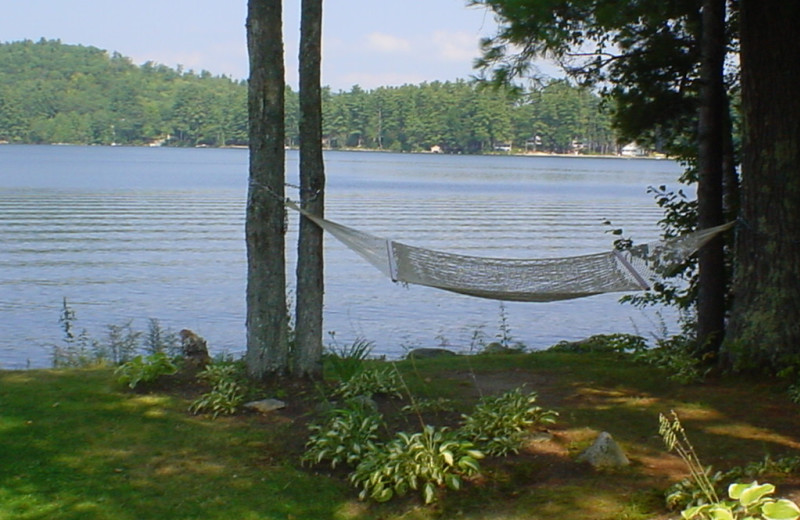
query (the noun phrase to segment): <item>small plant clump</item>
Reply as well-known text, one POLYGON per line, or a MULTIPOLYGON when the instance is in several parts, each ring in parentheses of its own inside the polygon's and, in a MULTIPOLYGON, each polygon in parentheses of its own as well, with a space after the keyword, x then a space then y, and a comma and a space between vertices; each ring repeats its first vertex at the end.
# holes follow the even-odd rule
POLYGON ((146 356, 137 356, 121 365, 115 370, 118 380, 122 384, 127 384, 132 390, 140 383, 148 383, 154 381, 164 375, 169 375, 173 374, 177 371, 178 367, 168 356, 165 352, 156 352, 146 356))
POLYGON ((214 419, 220 415, 234 415, 244 401, 246 393, 242 380, 241 369, 236 363, 224 362, 210 364, 197 375, 198 379, 209 383, 211 387, 210 391, 202 395, 190 405, 189 409, 193 414, 210 413, 214 419))
POLYGON ((361 489, 359 497, 363 499, 370 498, 379 502, 385 502, 397 495, 404 495, 410 490, 419 490, 422 494, 425 504, 429 504, 435 501, 437 488, 445 487, 455 490, 461 489, 463 478, 479 473, 480 469, 478 462, 484 455, 470 443, 446 428, 437 428, 426 424, 421 432, 410 434, 399 431, 394 439, 378 449, 369 450, 350 476, 351 483, 361 489))
POLYGON ((311 433, 306 446, 306 450, 301 459, 303 463, 318 464, 326 461, 333 468, 340 464, 344 465, 355 466, 363 459, 368 452, 375 449, 375 444, 378 440, 378 431, 383 424, 383 418, 377 412, 358 402, 352 401, 345 406, 333 409, 329 414, 328 420, 323 425, 313 424, 309 426, 311 433))
POLYGON ((358 338, 351 343, 346 345, 340 346, 335 342, 335 332, 328 333, 332 339, 331 345, 327 347, 323 358, 333 371, 333 375, 340 381, 347 381, 363 370, 365 362, 370 356, 375 343, 362 338, 358 338))
POLYGON ((348 399, 360 396, 372 397, 373 395, 380 394, 396 397, 402 399, 403 395, 402 390, 403 386, 395 367, 387 367, 382 369, 376 368, 371 368, 365 369, 357 373, 347 380, 341 382, 335 391, 335 395, 344 399, 348 399))
POLYGON ((537 394, 533 392, 526 394, 518 388, 498 396, 483 398, 476 406, 473 413, 463 416, 464 423, 461 429, 462 434, 473 441, 478 448, 493 456, 504 456, 510 452, 517 453, 522 445, 529 428, 535 425, 554 424, 558 415, 557 412, 535 405, 537 394))

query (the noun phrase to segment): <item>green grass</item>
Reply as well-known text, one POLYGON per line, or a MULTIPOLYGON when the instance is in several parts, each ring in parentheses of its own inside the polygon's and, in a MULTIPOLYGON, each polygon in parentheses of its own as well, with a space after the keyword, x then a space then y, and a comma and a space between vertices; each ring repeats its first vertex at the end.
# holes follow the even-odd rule
MULTIPOLYGON (((457 518, 505 520, 538 519, 602 520, 667 518, 661 494, 667 485, 686 475, 676 457, 666 454, 657 435, 657 413, 677 410, 702 460, 721 469, 770 456, 795 454, 800 446, 800 419, 795 408, 774 384, 731 379, 684 387, 668 381, 661 371, 609 354, 540 353, 536 354, 463 357, 397 363, 414 395, 453 398, 457 410, 448 420, 469 409, 482 396, 525 385, 526 390, 540 392, 537 404, 560 411, 559 423, 551 429, 554 440, 527 448, 519 455, 484 462, 484 477, 469 482, 461 493, 448 493, 436 506, 422 506, 418 498, 409 497, 381 505, 359 502, 343 471, 299 466, 309 407, 295 388, 284 389, 287 410, 271 417, 243 415, 215 419, 188 414, 187 408, 194 396, 168 387, 139 394, 116 382, 111 369, 0 371, 0 519, 28 520, 267 519, 410 519, 457 518), (578 465, 572 460, 601 431, 610 431, 635 462, 630 468, 598 474, 578 465)), ((391 421, 410 430, 419 426, 414 417, 391 421)), ((403 402, 387 408, 399 411, 403 402)))

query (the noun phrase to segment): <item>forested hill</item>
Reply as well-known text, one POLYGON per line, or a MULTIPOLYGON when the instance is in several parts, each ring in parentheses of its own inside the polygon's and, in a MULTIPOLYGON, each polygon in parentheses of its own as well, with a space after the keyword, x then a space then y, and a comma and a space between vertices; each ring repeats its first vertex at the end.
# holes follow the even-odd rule
MULTIPOLYGON (((241 145, 247 142, 247 83, 203 71, 199 72, 177 70, 151 62, 136 66, 129 58, 93 47, 63 44, 55 39, 0 44, 0 142, 23 143, 125 144, 139 145, 155 143, 173 146, 212 146, 241 145)), ((598 111, 599 99, 591 93, 560 81, 516 95, 484 89, 465 81, 377 88, 368 92, 354 85, 348 92, 324 90, 324 133, 327 146, 414 151, 437 147, 446 152, 479 153, 513 148, 562 153, 579 150, 589 153, 611 153, 616 147, 608 117, 598 111)), ((298 95, 287 89, 287 145, 297 144, 298 95)))

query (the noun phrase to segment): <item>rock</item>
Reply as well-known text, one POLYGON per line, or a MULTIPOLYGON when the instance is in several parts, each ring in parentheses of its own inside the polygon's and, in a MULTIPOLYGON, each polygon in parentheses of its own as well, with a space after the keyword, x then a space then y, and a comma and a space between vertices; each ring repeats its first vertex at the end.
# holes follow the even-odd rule
POLYGON ((195 370, 202 370, 211 362, 211 358, 209 354, 206 341, 201 337, 192 331, 187 329, 180 330, 181 347, 186 367, 195 370))
POLYGON ((575 459, 579 462, 586 462, 596 469, 600 468, 619 467, 630 465, 630 461, 619 446, 608 432, 601 432, 593 444, 575 459))
POLYGON ((505 346, 499 342, 491 342, 482 349, 480 353, 483 354, 513 354, 520 353, 523 349, 505 346))
POLYGON ((264 399, 262 400, 249 402, 242 405, 246 409, 266 414, 286 407, 286 403, 280 400, 274 399, 264 399))
POLYGON ((438 357, 453 356, 457 355, 455 353, 449 350, 442 348, 418 348, 410 351, 406 356, 407 359, 413 359, 411 358, 422 359, 434 358, 438 357))

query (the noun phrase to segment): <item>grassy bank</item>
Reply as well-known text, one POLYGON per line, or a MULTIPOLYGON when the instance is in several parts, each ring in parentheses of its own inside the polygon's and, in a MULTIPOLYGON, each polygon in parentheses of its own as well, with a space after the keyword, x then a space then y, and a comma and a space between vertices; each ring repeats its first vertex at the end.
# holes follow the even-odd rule
MULTIPOLYGON (((321 394, 311 386, 268 390, 286 400, 289 407, 272 415, 242 414, 230 417, 192 416, 186 409, 201 389, 176 381, 135 393, 116 382, 111 369, 77 370, 43 370, 0 372, 0 519, 310 519, 427 519, 431 518, 600 520, 668 518, 678 516, 666 510, 662 494, 666 487, 687 475, 680 459, 666 452, 658 435, 658 414, 677 410, 703 462, 722 470, 752 462, 798 454, 800 443, 800 416, 781 388, 769 382, 720 380, 685 386, 669 381, 659 369, 635 364, 616 354, 543 353, 447 358, 397 364, 414 396, 452 399, 452 409, 425 419, 451 421, 470 409, 479 398, 521 386, 538 393, 538 404, 559 411, 558 423, 548 428, 548 435, 529 442, 518 455, 482 460, 482 476, 468 480, 463 491, 446 493, 436 505, 424 506, 414 494, 383 504, 360 502, 344 470, 299 465, 309 421, 315 417, 315 404, 321 394), (610 432, 633 461, 628 468, 598 472, 574 461, 602 430, 610 432)), ((395 426, 408 431, 420 428, 415 418, 400 411, 407 402, 388 400, 380 404, 395 426)), ((795 499, 800 479, 793 475, 770 474, 762 477, 779 486, 779 495, 795 499)))

